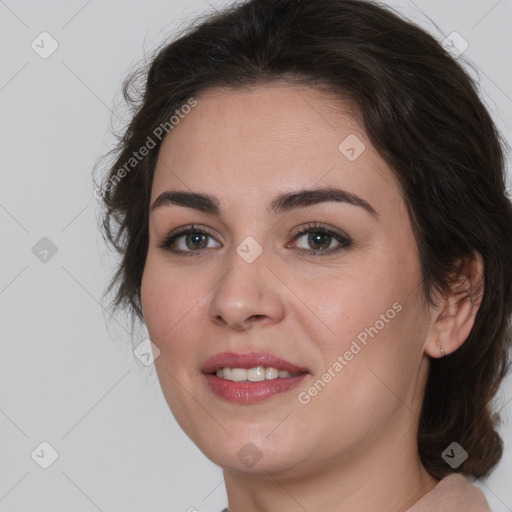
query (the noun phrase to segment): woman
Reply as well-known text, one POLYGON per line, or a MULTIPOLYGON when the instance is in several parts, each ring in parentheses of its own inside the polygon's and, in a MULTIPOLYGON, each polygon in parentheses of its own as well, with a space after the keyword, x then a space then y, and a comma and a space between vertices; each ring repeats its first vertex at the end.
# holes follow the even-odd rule
POLYGON ((123 256, 108 291, 116 290, 113 307, 126 307, 146 324, 155 352, 155 365, 164 396, 179 425, 207 457, 224 469, 229 512, 322 510, 368 511, 489 510, 484 494, 466 479, 488 476, 503 452, 492 400, 509 367, 512 274, 512 210, 504 186, 503 142, 466 72, 429 34, 385 8, 363 0, 254 0, 241 3, 200 21, 160 50, 150 64, 142 97, 131 97, 132 78, 124 87, 136 111, 118 146, 115 161, 103 182, 105 236, 123 256))

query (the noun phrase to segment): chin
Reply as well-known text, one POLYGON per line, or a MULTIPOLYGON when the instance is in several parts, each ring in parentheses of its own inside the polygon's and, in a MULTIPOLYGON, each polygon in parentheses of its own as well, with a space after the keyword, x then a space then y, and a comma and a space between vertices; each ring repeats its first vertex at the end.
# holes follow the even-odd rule
MULTIPOLYGON (((271 430, 255 426, 245 431, 239 427, 235 431, 239 434, 231 436, 225 430, 220 434, 211 437, 212 429, 207 433, 195 432, 191 439, 207 458, 220 467, 251 474, 285 472, 300 464, 306 459, 304 442, 294 438, 293 434, 283 429, 278 437, 274 431, 267 439, 268 434, 271 430), (303 456, 296 451, 299 446, 303 456)), ((226 429, 230 431, 230 425, 226 424, 226 429)))

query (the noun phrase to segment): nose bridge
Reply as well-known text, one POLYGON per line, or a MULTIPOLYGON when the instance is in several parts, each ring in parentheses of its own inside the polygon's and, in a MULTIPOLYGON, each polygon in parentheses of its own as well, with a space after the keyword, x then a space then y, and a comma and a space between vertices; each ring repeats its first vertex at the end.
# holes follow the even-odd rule
POLYGON ((213 294, 209 307, 209 313, 212 320, 239 329, 246 327, 248 323, 255 321, 279 321, 285 313, 275 277, 268 269, 268 255, 261 244, 249 235, 227 254, 226 271, 214 287, 213 294))

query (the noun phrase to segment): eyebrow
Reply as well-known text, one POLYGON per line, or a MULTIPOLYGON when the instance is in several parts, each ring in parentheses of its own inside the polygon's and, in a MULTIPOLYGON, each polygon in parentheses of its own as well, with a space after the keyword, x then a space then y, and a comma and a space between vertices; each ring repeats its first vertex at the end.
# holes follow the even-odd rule
MULTIPOLYGON (((338 188, 328 187, 323 188, 307 189, 297 191, 284 193, 275 197, 270 204, 269 211, 274 214, 284 213, 299 208, 326 202, 340 202, 363 208, 365 210, 377 219, 379 217, 375 209, 364 199, 354 194, 338 188)), ((186 191, 167 190, 160 194, 153 203, 150 208, 150 213, 161 207, 172 205, 193 208, 203 212, 217 216, 221 215, 220 203, 216 197, 205 193, 198 193, 186 191)))

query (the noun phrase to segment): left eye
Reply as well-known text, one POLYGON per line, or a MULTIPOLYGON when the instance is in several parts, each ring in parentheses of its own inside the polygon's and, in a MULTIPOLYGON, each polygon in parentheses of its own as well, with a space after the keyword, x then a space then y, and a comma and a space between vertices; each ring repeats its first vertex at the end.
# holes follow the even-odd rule
POLYGON ((312 255, 319 253, 329 254, 348 247, 351 243, 351 240, 347 237, 323 228, 313 227, 301 231, 299 234, 295 236, 294 240, 305 239, 307 245, 311 248, 299 248, 301 252, 307 252, 312 253, 312 255), (339 242, 337 246, 333 247, 330 245, 335 241, 339 242))

